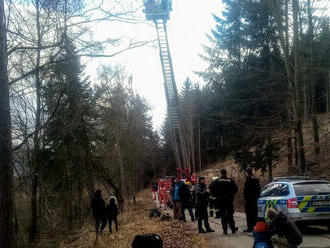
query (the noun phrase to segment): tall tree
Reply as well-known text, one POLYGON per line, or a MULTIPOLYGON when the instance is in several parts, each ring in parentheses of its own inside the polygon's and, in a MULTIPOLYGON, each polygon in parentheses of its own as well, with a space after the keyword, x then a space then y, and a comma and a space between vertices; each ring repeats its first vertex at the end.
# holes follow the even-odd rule
POLYGON ((9 91, 7 65, 7 54, 6 17, 5 13, 4 0, 0 0, 0 189, 0 209, 2 217, 0 219, 0 248, 15 248, 14 216, 13 171, 12 152, 11 127, 11 123, 9 99, 9 91))

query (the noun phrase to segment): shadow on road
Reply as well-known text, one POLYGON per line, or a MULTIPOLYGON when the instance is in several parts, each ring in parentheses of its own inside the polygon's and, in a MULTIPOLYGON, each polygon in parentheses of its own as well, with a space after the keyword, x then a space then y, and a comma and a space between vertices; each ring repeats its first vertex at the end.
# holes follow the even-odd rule
POLYGON ((330 232, 326 227, 318 226, 301 226, 303 227, 299 227, 299 228, 302 233, 302 234, 307 235, 325 235, 330 234, 330 232))

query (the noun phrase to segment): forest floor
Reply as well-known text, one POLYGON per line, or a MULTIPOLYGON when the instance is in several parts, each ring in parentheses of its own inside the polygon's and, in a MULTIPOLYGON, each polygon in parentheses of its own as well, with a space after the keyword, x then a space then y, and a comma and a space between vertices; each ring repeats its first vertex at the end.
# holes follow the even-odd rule
POLYGON ((150 190, 143 190, 137 196, 137 204, 130 204, 124 212, 119 215, 119 231, 112 234, 110 234, 107 228, 102 236, 95 236, 94 226, 92 220, 77 234, 70 237, 60 245, 60 248, 130 248, 135 235, 141 234, 156 233, 162 237, 164 244, 164 248, 176 248, 207 247, 204 238, 198 234, 193 226, 185 225, 178 221, 162 221, 158 218, 149 219, 149 211, 153 208, 150 190))

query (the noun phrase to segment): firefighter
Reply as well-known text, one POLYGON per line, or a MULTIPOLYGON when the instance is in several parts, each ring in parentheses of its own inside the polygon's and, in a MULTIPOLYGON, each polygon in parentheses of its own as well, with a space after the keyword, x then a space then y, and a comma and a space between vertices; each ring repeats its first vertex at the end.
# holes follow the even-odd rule
POLYGON ((216 218, 219 214, 219 212, 217 201, 217 196, 216 198, 217 192, 217 186, 219 182, 219 177, 213 177, 210 186, 209 184, 209 188, 211 195, 209 198, 209 209, 210 217, 213 217, 215 214, 216 218))
POLYGON ((205 177, 200 176, 202 177, 199 177, 198 183, 195 188, 196 200, 196 210, 195 215, 198 220, 198 227, 199 233, 214 232, 210 227, 208 220, 208 210, 207 212, 208 200, 210 194, 209 190, 207 190, 205 177), (206 229, 206 232, 202 227, 202 221, 204 221, 204 225, 206 229))
POLYGON ((259 179, 253 177, 253 172, 252 168, 248 168, 246 172, 247 173, 247 177, 245 183, 244 189, 245 209, 247 224, 247 229, 244 230, 244 232, 252 232, 254 227, 257 222, 258 216, 258 211, 257 202, 260 195, 260 186, 259 179))
POLYGON ((233 203, 234 195, 238 192, 238 188, 234 181, 233 180, 228 178, 227 175, 227 171, 224 169, 221 170, 221 175, 217 189, 217 196, 219 200, 220 213, 221 221, 222 226, 224 235, 227 235, 228 224, 233 234, 235 234, 238 229, 235 225, 234 217, 233 216, 234 212, 234 208, 233 203))

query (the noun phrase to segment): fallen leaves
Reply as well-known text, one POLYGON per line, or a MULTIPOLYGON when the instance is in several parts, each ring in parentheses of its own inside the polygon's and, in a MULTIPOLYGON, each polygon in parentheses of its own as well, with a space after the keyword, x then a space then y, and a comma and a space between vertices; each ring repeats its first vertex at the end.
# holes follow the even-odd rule
POLYGON ((61 244, 59 248, 127 248, 131 247, 132 240, 134 239, 135 235, 140 234, 155 233, 160 235, 164 242, 164 248, 189 248, 194 247, 194 245, 203 243, 203 239, 197 234, 187 233, 183 224, 183 223, 176 221, 162 221, 158 218, 149 219, 149 211, 143 205, 139 204, 131 207, 119 216, 119 232, 110 234, 107 226, 102 236, 96 236, 94 230, 94 226, 92 222, 84 227, 79 233, 79 238, 75 237, 74 241, 69 242, 69 239, 61 244))

